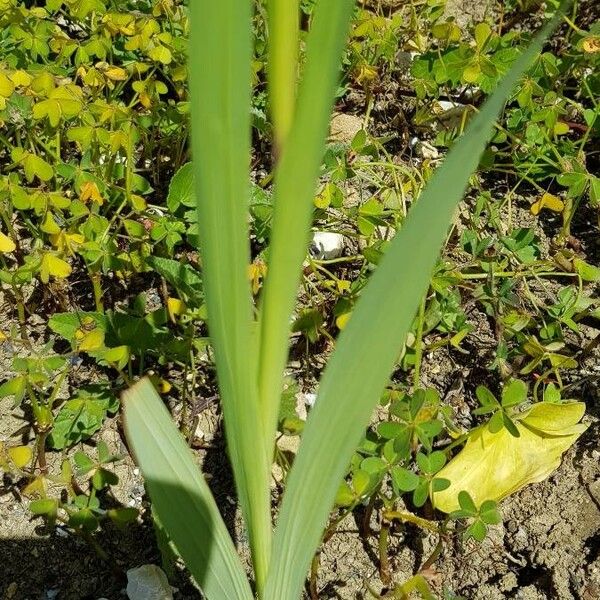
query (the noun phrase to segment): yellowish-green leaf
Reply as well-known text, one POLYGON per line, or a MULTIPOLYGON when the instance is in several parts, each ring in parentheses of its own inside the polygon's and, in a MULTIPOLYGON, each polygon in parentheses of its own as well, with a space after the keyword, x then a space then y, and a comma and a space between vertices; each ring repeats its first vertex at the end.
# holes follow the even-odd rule
POLYGON ((476 24, 474 31, 474 36, 476 41, 477 49, 481 51, 487 42, 492 34, 492 30, 489 24, 484 22, 476 24))
POLYGON ((15 86, 13 82, 9 78, 6 74, 0 72, 0 96, 6 98, 10 97, 14 90, 15 86))
POLYGON ((24 496, 29 498, 36 497, 45 497, 47 488, 46 478, 40 475, 23 488, 22 493, 24 496))
POLYGON ((577 273, 579 274, 583 281, 600 281, 600 268, 594 265, 592 265, 579 258, 573 258, 573 265, 577 273))
POLYGON ((52 89, 54 89, 55 85, 53 76, 49 72, 45 71, 34 77, 31 83, 31 89, 35 92, 41 95, 48 95, 52 89))
POLYGON ((585 405, 580 403, 556 404, 538 403, 520 419, 514 419, 520 435, 515 438, 505 427, 493 434, 485 425, 472 432, 462 451, 456 456, 438 473, 437 477, 448 479, 451 483, 450 487, 434 495, 435 507, 444 512, 459 510, 458 493, 463 490, 468 492, 478 506, 485 500, 500 500, 529 484, 542 481, 559 466, 562 454, 570 447, 585 430, 587 426, 579 422, 585 412, 585 405))
POLYGON ((54 173, 52 166, 42 158, 32 153, 24 152, 13 153, 13 156, 17 155, 21 157, 15 160, 21 163, 23 167, 27 181, 31 183, 36 176, 42 181, 48 181, 53 177, 54 173))
POLYGON ((479 61, 475 60, 467 66, 463 72, 463 78, 465 82, 470 83, 475 83, 479 78, 481 74, 481 67, 479 61))
POLYGON ((24 468, 25 466, 29 464, 32 458, 32 451, 30 447, 26 446, 17 446, 8 448, 7 453, 13 465, 20 469, 24 468))
POLYGON ((13 240, 6 235, 0 231, 0 253, 9 253, 15 250, 16 246, 13 240))
POLYGON ((60 228, 53 216, 51 212, 47 212, 43 222, 40 227, 42 231, 48 234, 55 235, 60 234, 60 228))
POLYGON ((111 365, 115 366, 119 369, 123 369, 127 364, 129 360, 130 355, 130 351, 128 346, 123 345, 116 347, 107 349, 102 356, 102 359, 111 365))
POLYGON ((84 352, 90 352, 98 350, 102 348, 104 344, 104 339, 105 335, 103 330, 99 328, 96 328, 91 331, 85 333, 81 340, 78 346, 79 351, 84 352))
POLYGON ((15 70, 10 76, 11 81, 13 82, 16 87, 27 87, 32 83, 33 77, 23 70, 15 70))
POLYGON ((148 54, 152 60, 159 62, 163 64, 169 64, 172 60, 172 53, 166 46, 158 45, 151 49, 148 54))
POLYGON ((343 330, 346 326, 350 318, 352 313, 350 312, 345 312, 347 313, 343 313, 336 318, 336 325, 338 329, 343 330))
POLYGON ((437 39, 452 42, 460 40, 461 35, 461 31, 459 27, 455 23, 451 21, 446 22, 438 23, 433 26, 431 30, 432 35, 437 39))
POLYGON ((57 234, 50 235, 50 241, 59 251, 73 255, 78 246, 84 243, 85 239, 83 235, 75 233, 68 233, 62 230, 57 234))
POLYGON ((72 270, 69 264, 64 260, 49 252, 48 252, 43 255, 40 267, 40 277, 43 283, 48 283, 50 277, 59 278, 65 278, 69 276, 72 270))
POLYGON ((56 127, 62 118, 71 118, 79 114, 83 106, 81 89, 74 85, 69 84, 52 89, 48 95, 48 99, 41 101, 34 105, 33 110, 33 115, 35 119, 42 119, 47 117, 52 127, 56 127))
POLYGON ((112 81, 125 81, 129 78, 127 71, 122 68, 114 66, 109 66, 104 72, 105 76, 112 81))

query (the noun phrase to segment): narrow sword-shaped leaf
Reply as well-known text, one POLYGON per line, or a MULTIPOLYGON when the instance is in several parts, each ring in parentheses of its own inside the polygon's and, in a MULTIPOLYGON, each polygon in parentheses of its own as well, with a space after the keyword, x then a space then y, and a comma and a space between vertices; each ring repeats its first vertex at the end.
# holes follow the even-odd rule
POLYGON ((123 393, 123 403, 125 432, 134 455, 140 467, 155 510, 159 518, 196 581, 210 600, 221 600, 225 598, 251 600, 253 596, 243 568, 229 534, 209 489, 193 458, 192 454, 151 382, 147 379, 143 379, 123 393))
POLYGON ((260 314, 261 328, 260 360, 258 382, 265 431, 268 439, 274 439, 284 369, 288 356, 289 325, 301 272, 301 266, 305 256, 317 177, 324 149, 326 134, 338 80, 339 67, 354 2, 350 0, 321 0, 315 5, 312 28, 307 37, 306 63, 299 93, 293 125, 284 147, 275 177, 274 200, 275 207, 269 251, 268 270, 260 314))
POLYGON ((504 103, 516 82, 538 53, 556 20, 548 25, 519 59, 472 122, 466 133, 454 146, 411 211, 404 225, 393 241, 363 293, 347 326, 341 334, 321 382, 315 407, 309 417, 296 459, 289 475, 274 540, 273 558, 267 582, 266 597, 281 600, 296 600, 300 595, 305 575, 318 544, 341 479, 389 376, 429 281, 455 207, 462 197, 504 103))
POLYGON ((269 559, 272 530, 270 496, 272 441, 265 439, 258 403, 256 376, 257 365, 250 290, 248 277, 249 251, 247 211, 249 196, 251 61, 251 0, 194 0, 190 4, 191 27, 190 76, 192 124, 192 145, 199 213, 199 225, 210 336, 214 349, 229 452, 240 502, 248 530, 258 589, 262 587, 269 559))
POLYGON ((275 142, 276 154, 282 149, 292 124, 296 97, 296 85, 298 64, 299 22, 299 0, 267 0, 269 37, 268 60, 269 95, 275 134, 275 142))

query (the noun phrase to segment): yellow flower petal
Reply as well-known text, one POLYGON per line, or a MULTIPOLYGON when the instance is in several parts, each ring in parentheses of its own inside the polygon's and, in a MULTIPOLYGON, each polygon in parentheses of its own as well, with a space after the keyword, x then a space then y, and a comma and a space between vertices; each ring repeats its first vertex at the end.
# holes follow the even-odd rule
POLYGON ((590 36, 583 40, 582 46, 585 52, 590 53, 596 53, 600 52, 600 36, 590 36))
POLYGON ((100 207, 104 202, 104 200, 102 196, 96 183, 92 181, 87 181, 81 186, 80 193, 80 199, 83 203, 91 199, 92 201, 97 203, 100 207))
POLYGON ((530 208, 532 214, 537 215, 541 212, 542 209, 546 208, 554 212, 561 213, 564 209, 564 202, 558 197, 547 192, 542 195, 542 197, 533 203, 530 208))

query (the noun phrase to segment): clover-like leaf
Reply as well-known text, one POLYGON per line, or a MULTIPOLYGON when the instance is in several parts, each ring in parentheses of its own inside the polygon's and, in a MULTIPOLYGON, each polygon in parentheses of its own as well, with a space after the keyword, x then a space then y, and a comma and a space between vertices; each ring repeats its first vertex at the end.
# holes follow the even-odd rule
POLYGON ((523 403, 527 399, 528 387, 526 383, 520 380, 515 379, 505 386, 501 395, 501 401, 502 407, 507 408, 523 403))
POLYGON ((413 472, 401 466, 393 466, 390 471, 390 473, 393 485, 401 492, 407 492, 415 490, 419 484, 420 480, 419 476, 413 472))

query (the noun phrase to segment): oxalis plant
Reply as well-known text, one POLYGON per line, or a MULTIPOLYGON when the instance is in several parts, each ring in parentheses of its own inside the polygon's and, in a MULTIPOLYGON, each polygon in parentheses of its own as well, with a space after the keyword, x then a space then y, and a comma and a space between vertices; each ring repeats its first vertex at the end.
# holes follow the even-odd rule
POLYGON ((353 9, 352 0, 317 0, 305 45, 305 61, 299 70, 298 5, 294 0, 268 1, 270 102, 274 126, 274 218, 268 256, 268 273, 259 305, 254 308, 247 273, 250 260, 247 211, 249 194, 251 70, 252 45, 251 0, 194 0, 190 4, 191 32, 190 64, 191 82, 192 142, 209 331, 214 351, 228 450, 251 550, 254 576, 250 583, 215 501, 184 440, 151 382, 143 378, 124 394, 125 431, 132 450, 142 470, 157 517, 207 598, 293 600, 300 597, 307 570, 320 542, 339 484, 390 374, 427 286, 455 207, 463 195, 505 101, 517 81, 533 61, 556 20, 548 24, 516 62, 449 153, 410 212, 365 289, 345 329, 341 333, 319 385, 318 397, 305 426, 300 448, 290 472, 274 526, 270 482, 282 381, 288 353, 290 321, 308 242, 315 189, 335 93, 343 48, 353 9))

